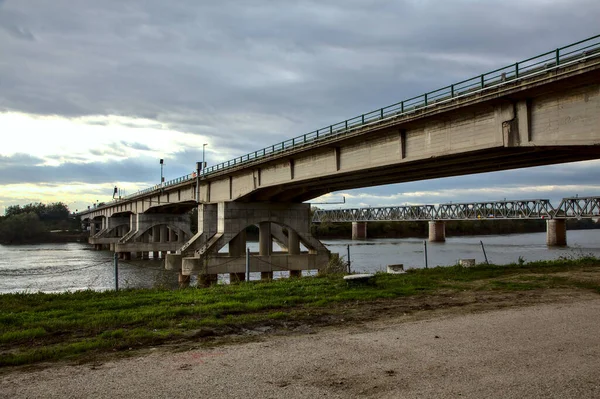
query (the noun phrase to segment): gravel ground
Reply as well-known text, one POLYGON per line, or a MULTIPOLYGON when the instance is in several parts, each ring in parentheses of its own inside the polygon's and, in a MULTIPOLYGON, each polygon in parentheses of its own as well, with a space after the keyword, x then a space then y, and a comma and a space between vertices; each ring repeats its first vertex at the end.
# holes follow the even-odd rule
POLYGON ((160 348, 139 357, 109 361, 103 364, 59 365, 44 369, 22 370, 2 374, 0 398, 314 398, 318 397, 429 398, 600 398, 600 297, 590 293, 581 293, 568 301, 466 314, 430 312, 430 319, 409 321, 401 316, 359 325, 321 329, 311 334, 286 336, 263 336, 256 342, 173 353, 160 348))

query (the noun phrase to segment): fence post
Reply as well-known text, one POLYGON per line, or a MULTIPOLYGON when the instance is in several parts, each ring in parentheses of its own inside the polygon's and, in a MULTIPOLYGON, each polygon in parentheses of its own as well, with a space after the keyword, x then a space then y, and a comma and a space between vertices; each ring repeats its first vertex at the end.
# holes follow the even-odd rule
POLYGON ((348 267, 348 274, 351 274, 351 267, 350 250, 350 246, 348 243, 347 247, 347 251, 348 267))
POLYGON ((489 264, 487 256, 485 250, 483 242, 480 239, 480 242, 484 256, 486 264, 489 264))
POLYGON ((119 290, 118 279, 118 254, 116 251, 114 254, 114 275, 115 291, 117 291, 119 290))

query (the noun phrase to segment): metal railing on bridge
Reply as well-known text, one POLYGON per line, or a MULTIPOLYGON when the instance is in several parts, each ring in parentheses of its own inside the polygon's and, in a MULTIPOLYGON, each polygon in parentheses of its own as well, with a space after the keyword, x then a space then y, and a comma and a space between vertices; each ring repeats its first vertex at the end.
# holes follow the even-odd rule
POLYGON ((545 199, 458 203, 454 204, 450 203, 437 205, 414 205, 323 210, 319 209, 314 212, 312 223, 328 222, 332 223, 349 222, 390 221, 418 221, 451 220, 511 219, 541 219, 564 218, 574 219, 589 218, 600 218, 600 197, 572 197, 563 199, 558 207, 554 208, 549 200, 545 199))
MULTIPOLYGON (((559 68, 566 67, 596 57, 600 57, 600 34, 587 39, 562 47, 547 52, 527 59, 427 93, 401 101, 396 103, 316 130, 215 165, 204 169, 202 176, 206 176, 242 165, 306 146, 347 135, 367 127, 374 127, 427 108, 438 106, 460 98, 476 94, 488 90, 515 83, 522 79, 544 74, 559 68)), ((167 182, 162 185, 157 185, 126 196, 125 200, 196 178, 190 174, 167 182)))

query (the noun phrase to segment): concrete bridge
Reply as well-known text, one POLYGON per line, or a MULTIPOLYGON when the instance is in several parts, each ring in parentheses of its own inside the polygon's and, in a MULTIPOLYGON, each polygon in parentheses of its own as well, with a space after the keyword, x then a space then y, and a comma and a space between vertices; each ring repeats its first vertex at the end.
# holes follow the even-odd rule
POLYGON ((547 246, 566 246, 566 219, 600 218, 600 197, 565 197, 556 208, 546 199, 497 201, 485 202, 453 203, 434 205, 416 205, 318 210, 314 211, 312 223, 335 223, 352 222, 352 239, 367 239, 367 222, 382 221, 429 221, 429 242, 445 242, 445 222, 455 220, 496 220, 527 219, 542 219, 547 221, 547 246))
POLYGON ((133 252, 162 252, 166 257, 166 267, 180 271, 183 283, 190 274, 200 273, 202 280, 213 281, 217 273, 230 273, 240 279, 245 263, 245 228, 249 225, 259 225, 259 253, 250 255, 251 270, 262 272, 265 279, 275 270, 291 270, 296 276, 302 270, 322 268, 330 255, 326 248, 310 234, 310 205, 304 202, 332 191, 419 180, 600 158, 600 35, 585 40, 371 112, 302 135, 205 169, 197 165, 197 172, 138 192, 127 197, 81 213, 83 220, 90 221, 92 245, 109 245, 124 256, 133 252), (192 236, 185 223, 186 211, 198 207, 199 232, 192 236), (272 253, 273 239, 285 244, 286 252, 272 253), (217 252, 229 243, 228 256, 217 252))

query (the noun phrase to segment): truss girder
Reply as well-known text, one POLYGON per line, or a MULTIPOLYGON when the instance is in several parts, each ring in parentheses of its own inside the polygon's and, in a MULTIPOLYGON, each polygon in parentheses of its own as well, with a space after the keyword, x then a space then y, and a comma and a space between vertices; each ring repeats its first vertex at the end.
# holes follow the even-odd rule
POLYGON ((570 198, 564 198, 561 202, 556 211, 556 217, 573 218, 579 219, 582 218, 596 218, 600 217, 600 197, 572 197, 570 198))
POLYGON ((545 199, 480 202, 432 205, 417 205, 321 210, 316 210, 313 217, 313 223, 329 222, 333 223, 346 222, 381 221, 415 221, 448 220, 506 219, 540 219, 563 218, 591 218, 600 217, 600 197, 575 197, 573 198, 564 198, 558 207, 554 208, 549 200, 545 199))

